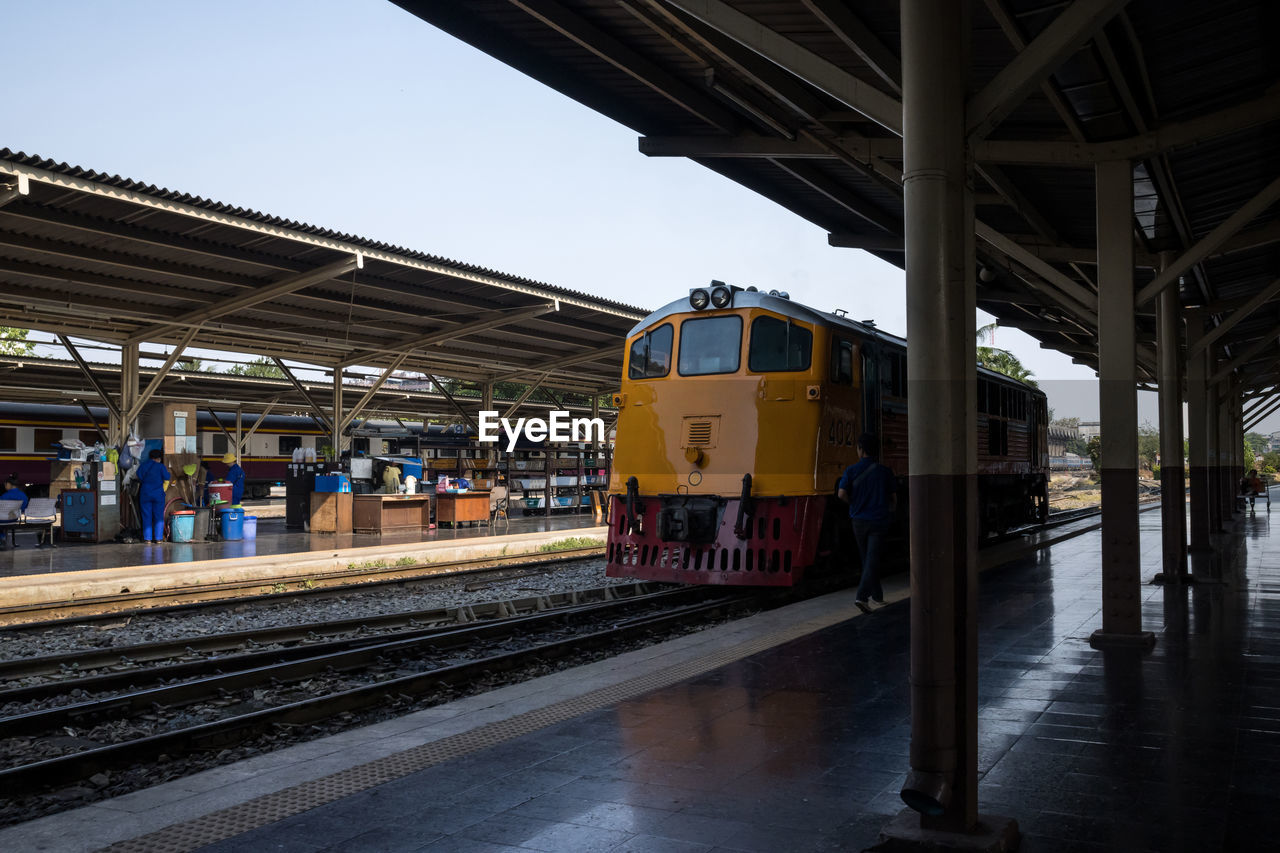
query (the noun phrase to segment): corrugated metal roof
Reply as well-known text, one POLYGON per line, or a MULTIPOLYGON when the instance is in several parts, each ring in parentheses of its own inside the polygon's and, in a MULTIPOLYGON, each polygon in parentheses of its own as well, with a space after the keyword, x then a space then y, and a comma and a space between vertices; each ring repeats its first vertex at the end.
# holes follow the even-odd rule
MULTIPOLYGON (((474 2, 470 0, 395 0, 408 11, 637 131, 671 155, 685 144, 688 156, 831 231, 835 245, 861 246, 901 264, 894 240, 901 232, 901 194, 893 187, 894 170, 902 167, 893 134, 843 104, 805 75, 817 66, 781 67, 808 53, 862 85, 896 98, 892 67, 900 60, 899 3, 893 0, 838 4, 785 0, 733 0, 700 8, 711 16, 723 9, 746 16, 752 31, 740 41, 666 0, 561 0, 555 4, 474 2), (772 62, 756 39, 785 38, 789 56, 772 62)), ((1149 281, 1159 252, 1186 250, 1277 176, 1275 154, 1280 148, 1280 50, 1280 6, 1268 0, 1224 0, 1210 4, 1132 0, 1006 117, 987 138, 996 141, 1090 143, 1131 140, 1241 105, 1259 105, 1258 119, 1233 119, 1239 130, 1218 137, 1211 127, 1190 144, 1135 159, 1135 224, 1140 226, 1138 288, 1149 281)), ((1096 293, 1092 257, 1096 231, 1092 162, 1001 163, 978 159, 977 219, 1027 250, 1014 256, 979 240, 979 257, 996 276, 979 284, 981 307, 1049 344, 1092 363, 1097 323, 1079 317, 1061 324, 1062 309, 1046 296, 1036 257, 1062 279, 1096 293)), ((971 92, 979 92, 1069 5, 1030 0, 988 0, 972 3, 971 92)), ((1279 274, 1275 236, 1263 248, 1238 251, 1231 245, 1189 271, 1183 302, 1211 306, 1216 324, 1243 298, 1279 274)), ((1228 359, 1273 328, 1253 318, 1234 327, 1219 344, 1228 359)), ((1270 209, 1250 224, 1240 244, 1276 228, 1277 214, 1270 209)), ((1140 341, 1155 333, 1148 306, 1137 319, 1140 341)))
POLYGON ((199 327, 189 346, 271 356, 328 367, 357 364, 383 368, 407 353, 398 367, 479 382, 540 377, 551 387, 584 392, 607 391, 619 380, 624 332, 648 310, 520 277, 19 152, 0 149, 0 324, 116 343, 134 342, 179 343, 192 325, 199 327))

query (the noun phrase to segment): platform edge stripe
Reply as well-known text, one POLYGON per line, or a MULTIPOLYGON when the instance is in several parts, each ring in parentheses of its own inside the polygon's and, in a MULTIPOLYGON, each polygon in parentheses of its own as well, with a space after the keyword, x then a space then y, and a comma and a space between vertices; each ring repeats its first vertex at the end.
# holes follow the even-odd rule
POLYGON ((534 710, 421 745, 208 814, 183 823, 174 824, 136 838, 122 840, 101 849, 97 853, 184 853, 230 838, 439 764, 516 738, 593 711, 678 683, 857 616, 859 612, 855 607, 839 607, 814 618, 655 672, 602 688, 534 710))

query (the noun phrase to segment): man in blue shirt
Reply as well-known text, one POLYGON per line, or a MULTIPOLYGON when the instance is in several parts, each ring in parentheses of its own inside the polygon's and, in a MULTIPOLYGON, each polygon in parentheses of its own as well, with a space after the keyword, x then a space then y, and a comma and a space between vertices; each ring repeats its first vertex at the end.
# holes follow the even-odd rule
POLYGON ((883 605, 883 591, 879 576, 880 553, 893 520, 896 503, 896 479, 891 469, 877 462, 879 447, 878 437, 865 432, 858 439, 859 461, 845 470, 838 485, 838 497, 848 503, 851 522, 861 558, 861 578, 854 602, 863 612, 870 612, 870 601, 883 605))
POLYGON ((222 461, 230 466, 225 477, 232 485, 231 506, 237 506, 241 504, 245 483, 245 472, 238 462, 234 453, 228 452, 224 456, 222 461))
POLYGON ((163 463, 163 452, 154 448, 139 468, 136 475, 140 484, 139 499, 142 522, 142 533, 143 541, 149 544, 163 542, 164 536, 165 486, 171 479, 170 473, 163 463))
POLYGON ((0 500, 14 500, 22 502, 22 510, 25 511, 29 504, 29 500, 27 496, 20 488, 19 482, 15 479, 11 478, 7 478, 4 483, 5 492, 0 495, 0 500))

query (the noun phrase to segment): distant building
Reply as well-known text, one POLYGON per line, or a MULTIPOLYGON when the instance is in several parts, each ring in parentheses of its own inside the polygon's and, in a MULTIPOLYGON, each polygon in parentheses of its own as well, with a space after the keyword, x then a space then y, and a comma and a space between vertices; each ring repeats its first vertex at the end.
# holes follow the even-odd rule
POLYGON ((1082 422, 1079 425, 1079 437, 1087 442, 1091 437, 1100 436, 1100 421, 1082 422))
POLYGON ((1068 444, 1078 437, 1077 431, 1072 428, 1050 424, 1048 428, 1048 448, 1050 457, 1060 457, 1065 455, 1068 444))
POLYGON ((1280 452, 1280 432, 1274 432, 1270 434, 1268 444, 1268 452, 1280 452))

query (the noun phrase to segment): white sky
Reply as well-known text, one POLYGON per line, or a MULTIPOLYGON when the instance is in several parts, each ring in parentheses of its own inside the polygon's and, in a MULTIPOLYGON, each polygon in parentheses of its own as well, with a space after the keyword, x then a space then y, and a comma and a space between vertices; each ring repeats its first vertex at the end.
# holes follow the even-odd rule
MULTIPOLYGON (((794 299, 820 309, 842 308, 891 332, 905 331, 903 272, 861 251, 829 248, 823 230, 688 160, 646 158, 637 152, 637 135, 424 23, 386 0, 229 0, 215 4, 146 0, 47 0, 6 6, 3 64, 9 70, 0 146, 645 307, 656 307, 711 279, 790 291, 794 299)), ((999 330, 996 343, 1017 355, 1046 389, 1057 414, 1095 421, 1099 412, 1093 373, 1015 330, 999 330)), ((1153 394, 1140 394, 1140 420, 1158 421, 1153 394)))

